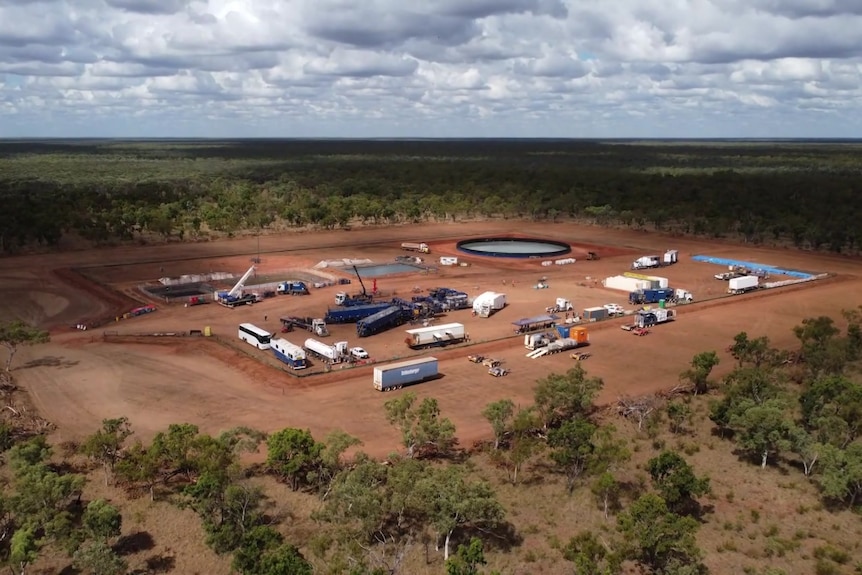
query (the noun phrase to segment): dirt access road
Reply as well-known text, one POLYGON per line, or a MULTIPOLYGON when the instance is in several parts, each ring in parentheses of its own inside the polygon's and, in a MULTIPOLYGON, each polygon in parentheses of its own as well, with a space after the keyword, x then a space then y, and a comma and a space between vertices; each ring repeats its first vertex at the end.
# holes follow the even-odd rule
MULTIPOLYGON (((803 318, 823 314, 838 318, 841 310, 859 306, 861 262, 856 259, 666 237, 649 233, 560 224, 496 221, 452 224, 432 224, 267 236, 260 239, 262 259, 257 272, 268 277, 289 269, 308 269, 321 260, 355 258, 391 263, 401 241, 424 241, 432 245, 431 261, 442 255, 456 255, 471 266, 378 278, 379 290, 403 297, 438 285, 461 289, 473 295, 492 289, 507 293, 508 307, 488 319, 474 318, 465 310, 437 320, 463 322, 475 345, 439 351, 441 379, 411 388, 419 397, 437 397, 444 415, 453 419, 463 446, 488 437, 491 431, 480 414, 486 403, 507 397, 521 405, 531 404, 534 382, 550 373, 564 371, 574 364, 567 353, 533 360, 525 358, 522 337, 514 337, 512 321, 541 314, 558 296, 573 300, 577 309, 611 302, 625 304, 626 294, 602 288, 600 279, 627 271, 634 258, 672 248, 680 251, 681 263, 657 272, 706 301, 678 308, 679 319, 640 338, 618 329, 621 319, 590 326, 591 357, 584 365, 590 374, 604 378, 601 400, 609 403, 621 395, 638 395, 673 386, 695 352, 718 350, 724 362, 719 371, 730 366, 724 349, 738 331, 769 335, 778 345, 793 345, 792 327, 803 318), (832 279, 732 298, 716 299, 726 286, 712 277, 720 267, 689 260, 696 253, 836 274, 832 279), (536 261, 465 257, 454 248, 456 239, 509 234, 515 226, 519 233, 573 243, 574 265, 543 267, 536 261), (464 358, 471 352, 495 356, 513 371, 506 377, 494 378, 464 358), (542 275, 548 278, 550 290, 532 288, 542 275), (587 249, 603 255, 600 261, 583 261, 587 249)), ((102 330, 83 332, 68 328, 79 319, 104 314, 122 305, 148 302, 134 286, 160 277, 220 271, 242 274, 257 251, 256 237, 204 243, 120 248, 0 259, 0 318, 18 317, 52 328, 53 342, 21 352, 16 373, 44 417, 58 424, 57 440, 78 439, 96 429, 104 417, 128 416, 142 440, 175 422, 191 422, 212 433, 243 424, 270 431, 289 426, 311 429, 318 437, 338 427, 364 440, 367 452, 382 456, 398 448, 398 433, 386 424, 382 404, 401 392, 379 393, 371 390, 371 365, 335 370, 327 375, 298 379, 274 368, 271 357, 236 341, 236 325, 245 320, 277 332, 279 315, 321 315, 331 305, 336 288, 316 289, 310 296, 276 298, 234 310, 215 305, 189 307, 159 304, 159 312, 102 328, 127 333, 182 331, 210 326, 227 344, 204 338, 156 339, 111 344, 101 339, 102 330), (82 268, 103 287, 71 286, 61 270, 82 268)), ((402 329, 359 340, 349 325, 332 327, 331 341, 343 340, 365 347, 378 362, 415 355, 404 346, 402 329)), ((284 336, 301 346, 307 334, 290 333, 284 336)), ((359 291, 356 281, 347 288, 359 291)))

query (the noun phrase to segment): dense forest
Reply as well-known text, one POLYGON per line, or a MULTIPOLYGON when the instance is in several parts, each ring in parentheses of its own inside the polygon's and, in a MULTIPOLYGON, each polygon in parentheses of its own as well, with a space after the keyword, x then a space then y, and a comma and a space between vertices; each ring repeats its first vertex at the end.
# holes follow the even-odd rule
POLYGON ((330 227, 480 217, 549 219, 573 218, 601 225, 627 226, 709 237, 732 237, 755 243, 785 243, 808 249, 855 253, 862 249, 861 144, 834 142, 750 142, 487 140, 425 141, 254 140, 240 141, 110 141, 0 142, 0 253, 11 253, 25 246, 55 247, 66 234, 101 244, 135 240, 198 239, 220 234, 311 226, 330 227))
MULTIPOLYGON (((108 419, 83 442, 51 447, 42 434, 27 433, 7 422, 0 427, 5 483, 0 501, 0 553, 16 574, 50 559, 76 573, 123 575, 130 567, 119 539, 125 519, 121 504, 82 498, 87 482, 104 481, 117 497, 143 497, 191 511, 199 517, 207 546, 228 559, 236 573, 253 575, 445 573, 449 575, 542 572, 543 560, 579 575, 651 574, 703 575, 721 554, 744 553, 749 559, 740 572, 755 575, 783 575, 779 560, 801 567, 793 572, 832 575, 860 571, 856 515, 845 539, 838 518, 862 506, 862 384, 857 367, 862 356, 862 307, 845 312, 841 326, 825 316, 804 319, 794 330, 799 345, 793 350, 775 349, 767 338, 738 333, 727 349, 736 364, 719 380, 712 373, 720 360, 715 350, 696 354, 672 392, 659 396, 621 399, 616 414, 599 411, 593 402, 605 383, 580 367, 536 381, 534 405, 518 406, 508 399, 493 400, 483 410, 492 440, 467 450, 457 444, 457 431, 435 400, 406 393, 385 403, 386 418, 400 433, 402 442, 385 461, 363 455, 361 442, 340 431, 319 439, 306 430, 289 428, 268 435, 245 427, 210 436, 189 424, 175 423, 146 443, 135 438, 133 423, 122 417, 108 419), (706 462, 732 452, 737 462, 714 472, 739 478, 728 491, 716 493, 713 480, 691 463, 701 448, 712 450, 706 462), (778 524, 763 488, 784 491, 795 507, 793 525, 778 524), (276 484, 305 498, 308 514, 278 507, 267 491, 276 484), (763 506, 745 507, 718 526, 719 503, 731 507, 749 483, 763 506), (525 524, 523 516, 548 504, 572 510, 561 523, 525 524), (518 550, 525 536, 544 530, 553 558, 518 550), (264 451, 263 463, 244 464, 242 453, 264 451), (712 539, 700 534, 712 528, 712 539)), ((148 565, 135 573, 169 572, 170 565, 148 565)), ((15 382, 3 373, 4 394, 15 382)))

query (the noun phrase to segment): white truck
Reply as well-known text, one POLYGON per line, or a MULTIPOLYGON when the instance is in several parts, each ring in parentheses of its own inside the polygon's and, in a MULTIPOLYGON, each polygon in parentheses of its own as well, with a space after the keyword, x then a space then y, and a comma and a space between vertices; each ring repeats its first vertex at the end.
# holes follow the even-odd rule
POLYGON ((690 303, 694 301, 694 297, 692 293, 686 290, 682 289, 674 289, 674 299, 679 303, 690 303))
POLYGON ((617 316, 625 314, 625 309, 619 304, 612 303, 610 304, 604 304, 603 306, 608 312, 608 316, 617 316))
POLYGON ((574 307, 571 301, 565 298, 558 297, 554 306, 553 311, 558 312, 564 312, 573 311, 574 307))
POLYGON ((348 358, 348 342, 342 341, 329 345, 309 337, 304 344, 304 348, 312 355, 332 364, 340 363, 348 358))
POLYGON ((366 360, 370 358, 369 354, 364 348, 360 347, 354 347, 349 349, 349 355, 352 359, 357 360, 366 360))
POLYGON ((663 254, 662 264, 666 266, 674 264, 678 262, 678 250, 668 250, 663 254))
POLYGON ((740 277, 733 278, 728 281, 728 288, 727 293, 735 295, 742 294, 757 289, 759 286, 759 280, 758 276, 748 275, 740 277))
POLYGON ((430 247, 425 243, 408 242, 404 242, 400 245, 402 249, 408 251, 414 251, 424 253, 430 253, 430 247))
POLYGON ((506 304, 506 294, 490 291, 481 294, 474 299, 473 304, 473 312, 480 317, 486 318, 491 316, 495 312, 504 308, 506 304))
POLYGON ((433 347, 442 347, 448 345, 463 342, 466 338, 466 333, 464 325, 459 323, 451 323, 434 326, 405 330, 408 335, 405 341, 410 348, 415 349, 419 349, 433 347))
POLYGON ((642 269, 655 268, 661 266, 661 258, 656 255, 650 255, 639 258, 632 263, 632 269, 642 269))

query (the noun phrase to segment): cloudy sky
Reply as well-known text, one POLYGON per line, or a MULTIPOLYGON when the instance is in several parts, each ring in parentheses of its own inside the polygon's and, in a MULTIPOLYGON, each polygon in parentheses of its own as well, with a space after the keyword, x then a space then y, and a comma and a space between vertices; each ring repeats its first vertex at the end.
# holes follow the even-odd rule
POLYGON ((0 0, 0 137, 614 137, 862 137, 862 0, 0 0))

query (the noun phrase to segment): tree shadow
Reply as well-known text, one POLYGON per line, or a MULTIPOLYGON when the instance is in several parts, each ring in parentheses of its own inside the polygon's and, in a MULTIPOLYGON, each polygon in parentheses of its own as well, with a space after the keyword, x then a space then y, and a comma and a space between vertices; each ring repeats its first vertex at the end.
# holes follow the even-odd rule
POLYGON ((646 488, 641 482, 625 481, 621 481, 618 483, 619 489, 619 498, 627 500, 631 502, 635 501, 646 492, 646 488))
POLYGON ((48 367, 69 368, 79 364, 78 360, 71 361, 62 357, 52 356, 47 356, 40 358, 31 360, 15 369, 29 369, 39 367, 48 367))
POLYGON ((80 575, 82 571, 80 571, 73 566, 71 565, 67 565, 67 566, 60 571, 59 571, 58 575, 80 575))
POLYGON ((130 575, 150 575, 167 573, 175 569, 176 565, 176 560, 174 556, 168 555, 155 555, 146 559, 144 568, 130 572, 130 575))
POLYGON ((504 522, 492 528, 458 530, 456 540, 450 543, 450 553, 457 549, 457 544, 467 544, 473 536, 481 539, 488 549, 507 552, 523 543, 524 539, 512 523, 504 522))
POLYGON ((118 555, 128 555, 153 549, 155 545, 153 537, 147 531, 141 531, 120 537, 118 541, 114 544, 113 549, 118 555))

